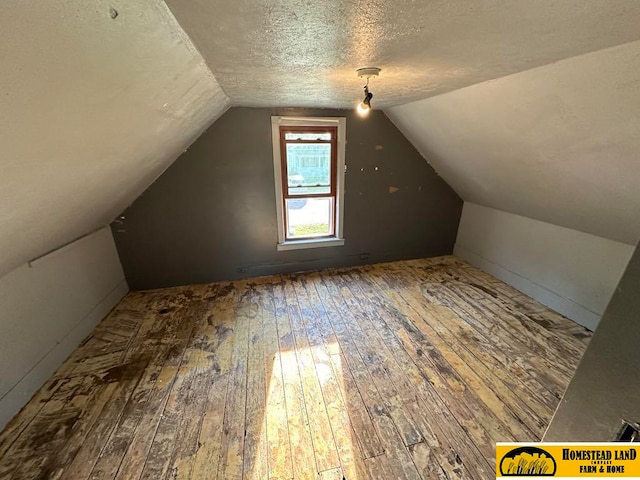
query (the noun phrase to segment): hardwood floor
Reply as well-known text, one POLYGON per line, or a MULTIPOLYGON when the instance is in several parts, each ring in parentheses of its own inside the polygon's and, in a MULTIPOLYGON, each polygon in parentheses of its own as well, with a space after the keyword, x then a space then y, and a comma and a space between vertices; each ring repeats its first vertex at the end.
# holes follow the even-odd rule
POLYGON ((338 479, 488 479, 494 477, 494 442, 539 440, 590 338, 590 332, 453 256, 314 273, 129 293, 0 435, 0 479, 338 479))

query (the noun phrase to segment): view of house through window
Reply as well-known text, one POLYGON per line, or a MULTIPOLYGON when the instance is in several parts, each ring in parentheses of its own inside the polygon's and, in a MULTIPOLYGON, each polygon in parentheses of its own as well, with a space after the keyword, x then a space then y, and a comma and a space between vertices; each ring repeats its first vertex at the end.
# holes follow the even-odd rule
POLYGON ((318 127, 290 126, 280 126, 281 159, 282 163, 283 207, 285 231, 285 240, 293 240, 335 236, 336 199, 337 145, 337 127, 328 126, 318 127))

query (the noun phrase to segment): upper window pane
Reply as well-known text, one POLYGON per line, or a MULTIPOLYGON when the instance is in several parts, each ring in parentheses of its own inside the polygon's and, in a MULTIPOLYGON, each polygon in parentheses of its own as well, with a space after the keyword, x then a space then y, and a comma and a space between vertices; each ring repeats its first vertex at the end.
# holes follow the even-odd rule
POLYGON ((330 141, 332 136, 331 132, 310 132, 306 133, 300 132, 286 132, 285 135, 285 140, 312 140, 310 141, 317 140, 323 140, 330 141))
POLYGON ((286 155, 288 182, 288 195, 294 195, 322 194, 331 192, 331 144, 286 143, 286 155))

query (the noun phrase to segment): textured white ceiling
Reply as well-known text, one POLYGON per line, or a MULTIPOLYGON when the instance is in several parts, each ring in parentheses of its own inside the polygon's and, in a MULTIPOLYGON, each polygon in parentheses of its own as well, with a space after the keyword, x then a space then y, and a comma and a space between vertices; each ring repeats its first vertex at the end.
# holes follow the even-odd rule
POLYGON ((5 4, 0 21, 0 274, 110 221, 140 194, 228 105, 350 107, 360 98, 362 84, 353 71, 360 66, 375 65, 384 68, 381 77, 373 81, 374 107, 388 108, 518 72, 523 73, 389 110, 393 119, 465 199, 629 242, 638 239, 637 221, 631 212, 638 212, 637 158, 638 98, 636 44, 586 56, 525 72, 538 66, 640 39, 640 2, 636 0, 573 0, 499 1, 338 0, 322 2, 307 0, 167 0, 187 35, 164 3, 156 0, 69 0, 46 5, 25 1, 5 4))
POLYGON ((356 67, 372 65, 383 68, 381 77, 373 82, 374 106, 384 108, 439 94, 588 52, 640 39, 640 0, 541 0, 529 1, 507 0, 342 0, 322 1, 300 0, 165 0, 178 20, 200 50, 219 83, 235 105, 252 106, 352 107, 360 95, 362 84, 355 74, 356 67))
POLYGON ((6 2, 0 17, 0 259, 0 276, 14 267, 109 222, 131 202, 214 120, 228 108, 229 102, 209 70, 164 3, 153 0, 126 1, 122 0, 67 0, 63 2, 6 2))
POLYGON ((389 109, 386 113, 441 175, 465 200, 635 245, 640 238, 640 41, 577 57, 428 99, 389 109))

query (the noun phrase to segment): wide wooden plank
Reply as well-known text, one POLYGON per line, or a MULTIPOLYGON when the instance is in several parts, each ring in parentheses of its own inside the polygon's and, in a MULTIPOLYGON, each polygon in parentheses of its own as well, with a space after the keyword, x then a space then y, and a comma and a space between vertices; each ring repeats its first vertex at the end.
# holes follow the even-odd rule
POLYGON ((266 284, 258 288, 259 301, 262 309, 264 334, 264 363, 266 383, 266 404, 265 411, 267 435, 267 462, 269 469, 269 478, 276 479, 293 479, 292 457, 288 425, 282 361, 280 353, 272 285, 266 284))
POLYGON ((251 315, 251 286, 244 282, 237 285, 238 295, 235 313, 236 321, 236 326, 231 367, 231 371, 224 410, 224 414, 220 455, 217 478, 221 480, 234 480, 243 478, 245 427, 245 418, 248 356, 249 330, 251 315))
POLYGON ((224 284, 212 292, 206 292, 203 296, 203 300, 209 302, 209 306, 206 326, 201 343, 201 348, 212 353, 212 369, 209 374, 210 385, 206 397, 207 405, 202 420, 198 440, 199 447, 193 459, 190 478, 200 480, 207 480, 215 477, 219 465, 224 409, 220 407, 225 404, 229 382, 232 371, 232 357, 236 326, 235 317, 235 310, 237 299, 237 291, 233 285, 224 284))
POLYGON ((280 363, 283 377, 289 437, 291 451, 293 478, 298 479, 316 479, 318 472, 312 436, 310 428, 308 415, 306 410, 301 378, 298 367, 294 336, 291 327, 286 302, 284 282, 275 283, 273 289, 275 314, 277 325, 280 363))
POLYGON ((268 460, 268 451, 266 415, 266 377, 264 361, 264 347, 263 314, 258 294, 254 290, 251 299, 248 363, 246 418, 244 456, 243 478, 249 480, 259 480, 268 478, 269 469, 268 460))

